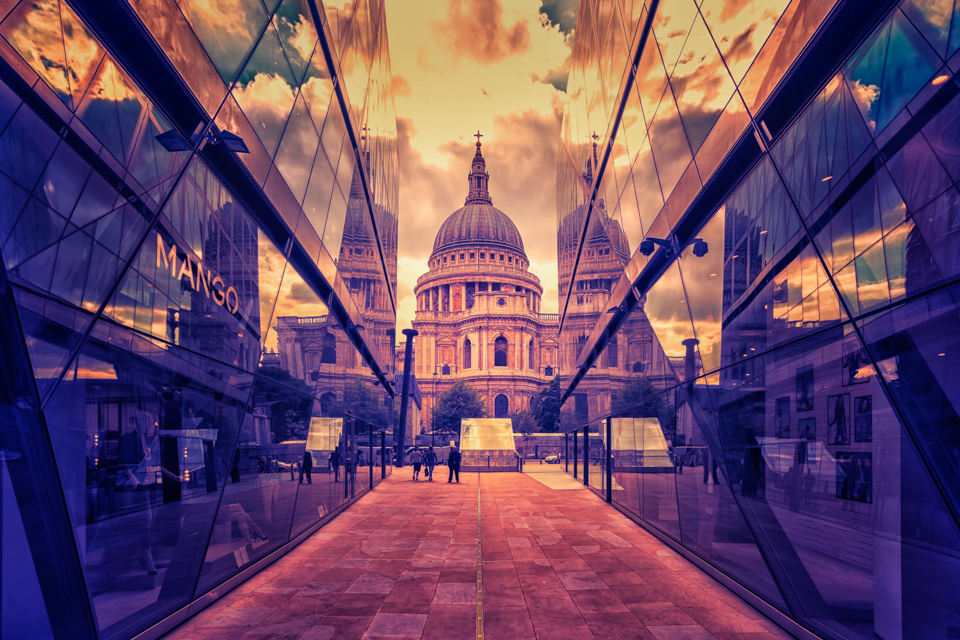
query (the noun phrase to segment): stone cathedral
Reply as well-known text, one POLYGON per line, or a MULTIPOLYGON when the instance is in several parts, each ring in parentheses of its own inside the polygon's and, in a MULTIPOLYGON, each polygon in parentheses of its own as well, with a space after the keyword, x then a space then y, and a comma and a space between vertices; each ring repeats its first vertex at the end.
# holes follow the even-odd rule
POLYGON ((420 332, 415 342, 415 371, 423 396, 422 427, 428 432, 436 399, 457 380, 466 380, 485 400, 489 417, 503 417, 529 407, 530 399, 559 372, 558 314, 540 314, 542 290, 539 278, 528 270, 529 264, 518 228, 506 214, 493 206, 489 191, 489 179, 478 136, 476 150, 468 180, 468 194, 463 207, 453 212, 440 226, 429 261, 429 271, 420 277, 415 288, 417 307, 413 328, 420 332))

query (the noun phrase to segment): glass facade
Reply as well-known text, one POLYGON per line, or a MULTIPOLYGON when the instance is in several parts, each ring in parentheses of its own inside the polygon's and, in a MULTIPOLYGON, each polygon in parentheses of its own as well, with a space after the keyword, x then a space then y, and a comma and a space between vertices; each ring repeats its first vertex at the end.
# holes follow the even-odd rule
MULTIPOLYGON (((958 239, 960 122, 960 4, 948 0, 852 3, 823 0, 762 0, 748 3, 672 0, 580 4, 557 169, 557 218, 563 372, 572 372, 561 387, 563 429, 582 441, 588 427, 587 483, 627 512, 813 633, 827 638, 960 638, 960 533, 960 428, 957 367, 960 351, 958 239), (612 469, 608 479, 599 476, 608 451, 612 469)), ((584 478, 583 459, 571 464, 584 478)))
POLYGON ((394 395, 390 386, 395 346, 398 202, 397 138, 383 1, 339 2, 241 0, 225 13, 193 0, 1 0, 0 5, 0 353, 0 508, 2 515, 2 636, 45 638, 130 638, 152 627, 156 636, 217 596, 219 587, 316 527, 390 473, 394 395))

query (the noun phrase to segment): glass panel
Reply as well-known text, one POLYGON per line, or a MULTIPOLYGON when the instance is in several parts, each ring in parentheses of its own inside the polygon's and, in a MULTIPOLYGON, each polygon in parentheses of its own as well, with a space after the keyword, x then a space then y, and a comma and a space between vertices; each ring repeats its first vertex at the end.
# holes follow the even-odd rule
POLYGON ((665 199, 669 199, 671 193, 692 159, 691 152, 672 93, 668 91, 661 102, 656 117, 649 127, 651 144, 662 191, 665 199))
POLYGON ((41 396, 44 396, 59 378, 63 370, 90 324, 92 316, 75 309, 42 298, 20 289, 15 289, 17 307, 34 374, 41 396))
POLYGON ((751 113, 755 113, 779 83, 804 47, 838 0, 793 0, 783 13, 740 85, 740 92, 751 113))
MULTIPOLYGON (((953 286, 941 293, 902 305, 864 323, 864 334, 868 350, 878 363, 880 371, 889 384, 893 396, 914 431, 920 436, 926 457, 936 465, 936 471, 945 478, 951 497, 956 501, 960 493, 960 462, 955 454, 958 449, 957 416, 958 401, 952 363, 956 355, 957 335, 953 328, 956 319, 956 302, 957 287, 953 286)), ((854 380, 858 382, 871 367, 859 368, 854 380)))
POLYGON ((319 144, 319 135, 314 127, 302 96, 298 96, 288 122, 275 161, 277 166, 298 203, 302 203, 319 144))
POLYGON ((13 119, 0 136, 0 170, 28 190, 32 190, 58 144, 58 136, 45 125, 29 108, 19 108, 13 119))
POLYGON ((872 131, 877 134, 884 129, 910 100, 927 82, 941 65, 940 60, 902 13, 896 11, 890 21, 867 41, 847 64, 843 72, 872 131))
POLYGON ((232 93, 269 155, 273 156, 287 120, 294 106, 296 87, 292 72, 284 54, 275 30, 272 25, 267 30, 237 81, 232 93))
POLYGON ((783 177, 804 217, 809 216, 817 205, 835 189, 846 183, 841 179, 853 163, 869 145, 869 134, 856 110, 855 97, 839 76, 835 76, 813 103, 807 107, 781 140, 772 148, 772 155, 781 168, 783 177))
MULTIPOLYGON (((22 484, 30 477, 22 471, 11 470, 10 463, 23 457, 26 452, 3 448, 0 451, 4 459, 0 463, 0 505, 2 518, 0 526, 0 561, 3 567, 0 584, 3 596, 3 615, 0 621, 0 633, 8 637, 21 637, 28 628, 30 636, 39 640, 53 640, 54 637, 48 612, 38 578, 38 570, 31 552, 31 538, 34 553, 38 552, 37 532, 31 529, 30 517, 25 524, 22 513, 36 512, 35 495, 29 495, 22 484)), ((9 407, 2 418, 7 428, 20 427, 13 411, 9 407)), ((37 461, 30 461, 29 465, 34 466, 37 461)))
MULTIPOLYGON (((782 611, 787 611, 787 607, 765 561, 758 548, 753 534, 730 487, 727 471, 718 464, 719 454, 722 450, 717 427, 717 418, 710 401, 713 386, 702 379, 678 388, 676 403, 676 433, 674 441, 677 492, 683 544, 753 590, 782 611)), ((755 464, 763 449, 748 446, 744 451, 744 493, 750 493, 759 479, 746 477, 749 472, 763 466, 755 464)))
POLYGON ((172 613, 192 599, 203 556, 203 545, 212 524, 219 493, 231 459, 251 380, 244 372, 164 343, 149 341, 105 320, 96 326, 46 407, 45 412, 89 590, 104 638, 129 637, 137 630, 172 613))
POLYGON ((159 339, 204 353, 215 353, 232 364, 252 372, 259 358, 259 284, 257 272, 258 232, 245 211, 235 203, 200 163, 194 163, 195 174, 184 178, 173 195, 158 225, 145 242, 138 258, 105 311, 107 317, 159 339))
MULTIPOLYGON (((204 11, 210 8, 200 5, 200 10, 195 12, 188 6, 183 10, 175 3, 170 3, 159 0, 138 1, 129 4, 171 62, 184 79, 209 116, 216 114, 228 89, 211 59, 216 53, 209 56, 198 39, 198 35, 211 45, 210 51, 222 51, 220 47, 213 45, 211 38, 221 35, 231 40, 233 30, 244 31, 241 21, 214 35, 209 32, 218 28, 211 20, 223 19, 224 15, 207 16, 204 11), (200 31, 194 31, 184 14, 200 27, 200 31)), ((247 49, 240 53, 224 51, 224 58, 236 55, 235 62, 223 60, 224 72, 231 78, 256 35, 245 32, 237 41, 226 43, 228 48, 245 39, 247 49)), ((258 11, 257 7, 247 7, 247 16, 258 11)))
POLYGON ((950 0, 908 0, 900 3, 900 7, 909 18, 912 23, 923 35, 936 51, 941 58, 946 59, 947 42, 949 34, 954 2, 950 0))
POLYGON ((671 79, 671 83, 679 108, 684 127, 692 149, 696 153, 723 111, 735 88, 734 84, 701 17, 697 15, 671 79))
POLYGON ((59 2, 41 3, 21 3, 4 21, 0 28, 0 33, 34 70, 69 107, 74 107, 71 97, 68 67, 63 42, 63 34, 59 2))
POLYGON ((674 73, 675 67, 681 58, 681 52, 688 39, 694 20, 697 15, 697 7, 694 0, 681 0, 666 4, 657 10, 653 26, 654 32, 666 69, 667 75, 671 77, 674 73))
POLYGON ((720 342, 723 295, 722 280, 724 255, 722 251, 727 217, 722 207, 700 233, 698 237, 707 243, 708 253, 703 256, 694 256, 694 246, 687 247, 679 261, 679 267, 695 333, 697 354, 700 360, 694 375, 699 376, 705 371, 710 372, 719 368, 721 361, 721 346, 720 342))
POLYGON ((696 155, 696 164, 702 181, 707 182, 713 173, 742 134, 746 131, 750 124, 749 116, 739 94, 735 93, 714 126, 710 131, 696 155))
POLYGON ((295 82, 299 84, 307 70, 308 65, 315 48, 319 49, 317 42, 318 38, 309 9, 306 4, 300 0, 285 0, 278 9, 273 19, 273 23, 279 34, 288 61, 292 69, 295 82))
POLYGON ((701 6, 701 12, 718 46, 725 62, 736 83, 741 80, 786 8, 787 0, 769 0, 737 4, 726 3, 722 0, 704 0, 701 6))
POLYGON ((267 22, 267 15, 260 0, 240 0, 234 4, 229 13, 221 11, 219 7, 199 0, 181 0, 178 5, 212 61, 224 82, 230 82, 267 22))
MULTIPOLYGON (((684 377, 684 358, 686 354, 685 340, 695 337, 678 265, 673 264, 647 294, 643 304, 643 309, 659 342, 659 346, 670 360, 670 364, 678 376, 684 377)), ((699 371, 702 366, 694 366, 694 372, 699 371)))
POLYGON ((288 541, 297 491, 296 481, 302 465, 306 435, 312 401, 305 383, 287 378, 284 382, 294 385, 274 383, 270 373, 284 373, 276 368, 261 368, 254 381, 251 400, 243 416, 240 440, 230 466, 230 480, 226 483, 205 555, 197 589, 201 594, 266 555, 288 541))
POLYGON ((80 119, 118 161, 125 163, 130 160, 128 154, 132 147, 136 133, 140 126, 146 101, 140 93, 119 69, 111 57, 107 55, 102 62, 88 92, 77 110, 77 114, 80 119))

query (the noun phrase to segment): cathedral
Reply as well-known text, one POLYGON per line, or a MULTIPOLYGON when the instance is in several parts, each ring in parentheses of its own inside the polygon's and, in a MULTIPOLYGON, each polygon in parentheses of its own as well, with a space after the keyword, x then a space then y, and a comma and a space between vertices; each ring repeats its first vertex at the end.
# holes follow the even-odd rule
POLYGON ((429 271, 418 278, 415 290, 417 308, 412 327, 420 333, 415 342, 415 371, 423 397, 422 429, 429 432, 434 406, 441 395, 460 379, 469 383, 486 403, 488 417, 504 417, 530 407, 530 401, 559 371, 558 314, 541 314, 542 287, 539 278, 531 272, 520 234, 510 217, 493 206, 489 191, 489 181, 478 135, 464 206, 452 213, 439 227, 429 261, 429 271))

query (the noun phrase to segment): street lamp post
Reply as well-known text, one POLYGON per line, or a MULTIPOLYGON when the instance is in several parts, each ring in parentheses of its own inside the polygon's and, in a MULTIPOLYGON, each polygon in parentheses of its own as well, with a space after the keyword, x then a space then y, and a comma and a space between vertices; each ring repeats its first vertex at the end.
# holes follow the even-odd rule
POLYGON ((418 331, 411 329, 403 329, 402 332, 406 337, 404 360, 404 366, 401 403, 399 434, 397 440, 397 459, 396 463, 398 467, 403 467, 404 463, 406 427, 408 404, 408 399, 412 362, 413 338, 418 335, 418 331))

